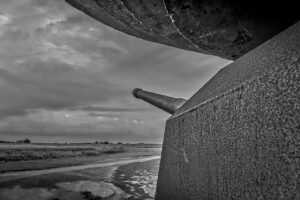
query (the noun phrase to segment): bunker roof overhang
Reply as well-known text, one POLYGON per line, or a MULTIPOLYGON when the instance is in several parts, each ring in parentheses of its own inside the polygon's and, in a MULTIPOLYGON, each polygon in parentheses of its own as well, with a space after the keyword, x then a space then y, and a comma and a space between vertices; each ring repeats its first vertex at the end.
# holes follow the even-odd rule
POLYGON ((232 0, 129 0, 65 0, 70 4, 95 19, 124 33, 150 41, 159 43, 187 50, 213 55, 232 60, 235 60, 264 42, 270 38, 293 24, 299 20, 297 1, 284 1, 254 0, 250 1, 232 0))

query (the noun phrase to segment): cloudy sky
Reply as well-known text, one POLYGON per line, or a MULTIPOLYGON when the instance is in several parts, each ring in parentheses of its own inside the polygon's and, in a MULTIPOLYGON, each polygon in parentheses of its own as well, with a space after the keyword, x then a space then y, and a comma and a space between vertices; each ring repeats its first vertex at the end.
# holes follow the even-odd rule
POLYGON ((219 58, 181 50, 141 40, 117 31, 98 22, 70 6, 62 0, 0 0, 0 7, 0 140, 15 140, 29 137, 33 142, 85 142, 99 140, 109 140, 115 142, 149 142, 162 143, 165 121, 169 115, 143 102, 132 97, 131 92, 136 87, 176 97, 188 98, 192 95, 221 68, 230 62, 219 58))

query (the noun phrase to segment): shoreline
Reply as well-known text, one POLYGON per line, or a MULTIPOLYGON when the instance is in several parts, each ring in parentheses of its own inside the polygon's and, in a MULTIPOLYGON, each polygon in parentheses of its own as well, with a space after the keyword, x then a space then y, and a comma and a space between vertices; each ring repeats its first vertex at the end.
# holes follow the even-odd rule
MULTIPOLYGON (((125 199, 133 199, 137 200, 152 199, 154 198, 158 169, 158 164, 160 160, 160 156, 147 156, 142 158, 117 161, 106 163, 97 163, 79 166, 57 168, 60 170, 54 169, 50 169, 7 173, 0 175, 1 180, 0 183, 0 197, 10 194, 18 194, 16 199, 29 200, 31 196, 25 196, 32 193, 38 197, 38 196, 46 193, 54 198, 63 199, 66 194, 80 199, 84 195, 83 199, 93 199, 99 197, 107 199, 116 199, 120 200, 125 199), (153 175, 151 180, 145 179, 146 175, 148 178, 151 171, 153 175), (127 182, 132 186, 130 191, 126 186, 127 182), (138 170, 144 173, 134 173, 138 170), (138 180, 132 180, 137 178, 139 176, 138 180), (104 196, 109 194, 112 196, 104 196)), ((41 195, 41 200, 44 200, 41 195)))
POLYGON ((110 162, 98 163, 82 165, 65 167, 60 167, 47 169, 35 170, 27 170, 15 172, 5 172, 1 174, 0 173, 0 178, 2 177, 19 176, 26 177, 42 175, 47 174, 56 173, 60 173, 64 172, 81 170, 86 169, 92 168, 107 167, 119 166, 128 164, 136 162, 144 162, 152 160, 158 159, 161 157, 159 156, 146 156, 142 158, 131 159, 127 159, 116 161, 110 162))

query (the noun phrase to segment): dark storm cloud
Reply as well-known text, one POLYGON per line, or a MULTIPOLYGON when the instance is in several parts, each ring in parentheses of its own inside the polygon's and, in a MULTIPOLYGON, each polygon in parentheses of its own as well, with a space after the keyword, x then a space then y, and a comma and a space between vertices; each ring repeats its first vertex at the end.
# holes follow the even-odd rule
POLYGON ((53 110, 65 109, 83 104, 106 102, 111 98, 115 98, 124 94, 123 90, 106 81, 98 76, 83 69, 75 69, 68 65, 52 59, 50 62, 46 62, 26 63, 22 70, 15 72, 11 72, 0 68, 0 80, 2 80, 0 102, 2 107, 0 116, 4 117, 6 115, 10 116, 13 114, 25 114, 27 109, 37 109, 41 108, 53 110))
POLYGON ((2 0, 0 6, 0 134, 7 139, 17 139, 21 137, 30 136, 32 140, 46 141, 89 141, 95 139, 100 140, 105 138, 111 140, 130 141, 161 142, 163 134, 164 124, 167 114, 141 101, 134 99, 131 94, 132 89, 138 87, 167 95, 188 98, 196 91, 218 70, 229 62, 218 58, 181 50, 145 41, 129 36, 104 25, 89 17, 60 0, 2 0))
POLYGON ((48 142, 53 141, 65 142, 72 141, 80 142, 84 141, 107 140, 115 142, 138 142, 142 141, 147 142, 161 142, 161 130, 162 128, 160 124, 156 124, 156 126, 139 123, 132 123, 126 120, 119 121, 115 121, 111 123, 107 122, 87 122, 79 124, 77 123, 72 124, 41 120, 42 121, 36 121, 24 118, 23 119, 17 118, 11 118, 9 123, 0 122, 0 127, 4 130, 1 134, 3 139, 9 138, 14 139, 25 137, 30 137, 34 141, 41 138, 47 138, 48 142))

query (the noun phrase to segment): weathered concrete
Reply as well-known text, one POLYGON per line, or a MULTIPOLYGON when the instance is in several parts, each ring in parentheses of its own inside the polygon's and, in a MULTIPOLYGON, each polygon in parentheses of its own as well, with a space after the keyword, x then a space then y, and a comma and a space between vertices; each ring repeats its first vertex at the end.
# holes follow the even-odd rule
POLYGON ((245 1, 237 0, 183 0, 94 0, 65 0, 70 4, 90 16, 101 22, 127 34, 150 41, 168 45, 179 48, 218 56, 229 59, 234 60, 240 57, 265 41, 299 20, 299 14, 297 1, 278 2, 269 0, 260 1, 260 0, 245 1))
POLYGON ((300 71, 300 21, 288 29, 221 70, 168 120, 166 126, 156 197, 157 200, 177 200, 238 199, 300 199, 300 181, 299 177, 300 169, 299 159, 300 155, 300 71))

